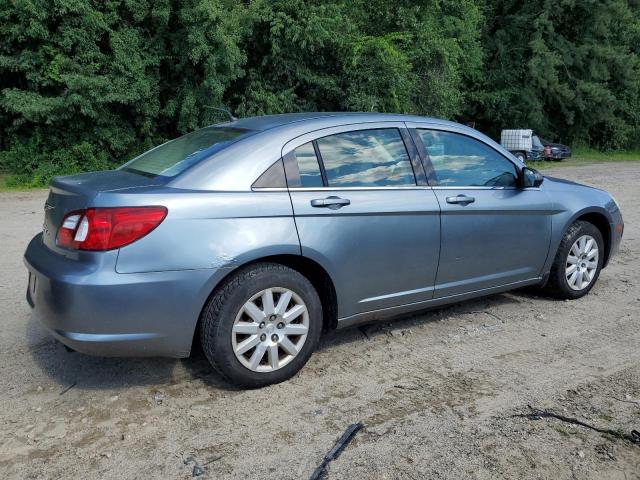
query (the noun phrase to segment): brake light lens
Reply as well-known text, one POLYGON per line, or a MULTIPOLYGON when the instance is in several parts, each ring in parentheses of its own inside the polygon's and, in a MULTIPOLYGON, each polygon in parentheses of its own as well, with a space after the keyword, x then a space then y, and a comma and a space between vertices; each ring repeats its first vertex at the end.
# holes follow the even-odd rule
POLYGON ((66 215, 57 233, 56 242, 58 246, 71 249, 97 251, 103 251, 119 248, 137 241, 152 231, 163 221, 167 214, 166 206, 145 206, 143 207, 128 207, 90 208, 85 210, 71 212, 66 215))

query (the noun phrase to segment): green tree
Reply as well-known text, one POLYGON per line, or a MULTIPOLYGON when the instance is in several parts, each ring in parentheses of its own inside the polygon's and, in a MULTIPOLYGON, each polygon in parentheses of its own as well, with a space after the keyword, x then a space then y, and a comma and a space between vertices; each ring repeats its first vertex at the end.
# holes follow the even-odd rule
POLYGON ((56 174, 111 167, 154 144, 221 119, 219 112, 205 107, 226 105, 242 116, 297 111, 335 111, 346 110, 414 113, 476 122, 481 129, 496 136, 503 127, 529 127, 563 139, 605 148, 636 146, 640 137, 640 5, 622 0, 425 0, 420 2, 399 0, 211 0, 0 0, 0 169, 11 171, 18 182, 42 184, 56 174))
POLYGON ((462 112, 466 96, 463 90, 464 82, 478 73, 481 67, 482 49, 480 42, 481 13, 473 0, 455 1, 429 1, 419 4, 405 0, 391 4, 383 0, 340 2, 289 0, 254 2, 255 18, 250 36, 245 38, 241 48, 249 54, 244 76, 233 85, 228 100, 242 114, 258 114, 305 110, 337 110, 402 112, 454 117, 462 112))
POLYGON ((501 128, 533 128, 544 135, 560 137, 563 141, 581 143, 601 148, 623 148, 638 144, 639 124, 638 108, 640 91, 639 28, 640 10, 636 4, 621 0, 540 0, 532 2, 522 2, 515 0, 493 0, 486 2, 486 18, 492 19, 484 31, 484 41, 488 51, 483 75, 475 87, 474 102, 469 114, 480 121, 481 126, 496 135, 501 128))
POLYGON ((53 174, 112 167, 113 160, 120 161, 163 140, 210 122, 213 114, 202 106, 220 104, 230 81, 241 75, 245 57, 236 44, 243 33, 244 4, 226 0, 150 1, 6 0, 0 4, 0 102, 2 135, 0 161, 3 167, 19 175, 21 181, 44 182, 53 174))

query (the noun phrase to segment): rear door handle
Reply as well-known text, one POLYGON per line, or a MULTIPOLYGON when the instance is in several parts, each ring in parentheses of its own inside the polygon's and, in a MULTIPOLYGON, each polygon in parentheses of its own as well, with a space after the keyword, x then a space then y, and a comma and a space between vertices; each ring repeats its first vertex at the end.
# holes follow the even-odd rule
POLYGON ((450 204, 459 204, 466 205, 475 202, 475 198, 465 195, 459 194, 461 195, 446 197, 446 202, 450 204))
POLYGON ((341 208, 344 206, 350 205, 350 200, 341 198, 336 196, 330 196, 323 199, 315 199, 311 200, 311 206, 318 208, 329 208, 333 210, 341 208))

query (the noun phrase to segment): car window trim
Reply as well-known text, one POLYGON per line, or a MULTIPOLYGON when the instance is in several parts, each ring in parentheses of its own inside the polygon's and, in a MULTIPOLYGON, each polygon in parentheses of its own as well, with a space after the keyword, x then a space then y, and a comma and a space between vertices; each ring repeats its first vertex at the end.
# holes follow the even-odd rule
POLYGON ((521 190, 522 188, 510 186, 441 186, 437 185, 432 187, 435 190, 458 190, 462 189, 477 190, 521 190))
POLYGON ((438 128, 435 126, 426 126, 422 127, 416 126, 407 127, 412 138, 420 148, 418 148, 420 155, 422 159, 429 183, 432 187, 440 189, 494 189, 498 188, 505 189, 520 189, 517 185, 512 187, 496 186, 440 186, 438 182, 436 173, 428 153, 421 139, 417 130, 425 130, 450 133, 452 134, 461 135, 476 141, 487 147, 513 165, 517 175, 516 180, 518 181, 521 174, 521 170, 520 166, 496 149, 487 143, 473 136, 461 132, 443 128, 438 128))
POLYGON ((319 167, 323 183, 323 187, 329 187, 326 171, 321 153, 319 147, 317 143, 317 139, 313 139, 312 143, 316 157, 319 167))
POLYGON ((362 186, 340 187, 289 187, 289 191, 340 191, 347 190, 351 191, 370 190, 429 190, 432 188, 428 186, 419 186, 362 186))
POLYGON ((429 184, 425 171, 423 162, 421 160, 418 147, 409 131, 406 127, 399 127, 400 134, 405 145, 414 173, 414 175, 417 186, 425 186, 429 184))
POLYGON ((419 135, 416 128, 406 128, 415 145, 425 173, 427 183, 431 186, 438 186, 438 183, 436 173, 430 158, 429 157, 426 148, 419 135))
POLYGON ((494 186, 440 186, 418 185, 416 186, 387 186, 365 187, 252 187, 252 191, 272 191, 277 192, 290 191, 294 192, 301 191, 334 191, 349 190, 353 191, 376 190, 459 190, 463 189, 468 190, 528 190, 539 191, 541 187, 516 187, 494 186))

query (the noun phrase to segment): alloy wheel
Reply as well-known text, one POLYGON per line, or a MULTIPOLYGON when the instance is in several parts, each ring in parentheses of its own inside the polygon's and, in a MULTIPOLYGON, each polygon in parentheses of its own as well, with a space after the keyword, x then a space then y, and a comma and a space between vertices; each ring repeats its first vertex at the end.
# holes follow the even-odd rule
POLYGON ((273 287, 261 291, 254 295, 242 306, 235 319, 232 329, 232 346, 236 357, 244 367, 256 372, 270 372, 280 369, 292 361, 301 350, 306 340, 309 327, 309 316, 307 307, 301 297, 291 290, 283 287, 273 287))
POLYGON ((582 290, 591 284, 597 271, 599 254, 597 242, 591 235, 583 235, 576 240, 572 246, 567 257, 565 269, 565 274, 569 287, 574 290, 582 290))

